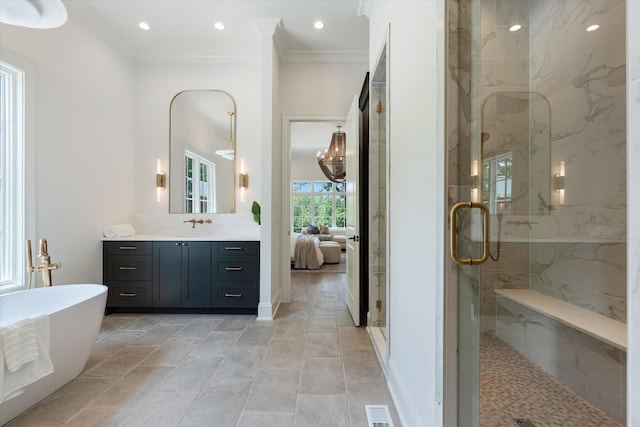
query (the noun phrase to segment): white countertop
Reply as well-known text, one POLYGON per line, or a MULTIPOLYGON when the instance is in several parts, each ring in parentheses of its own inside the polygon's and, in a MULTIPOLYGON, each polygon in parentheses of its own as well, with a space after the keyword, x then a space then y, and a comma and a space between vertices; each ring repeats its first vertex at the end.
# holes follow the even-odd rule
POLYGON ((231 235, 181 235, 170 235, 148 234, 135 234, 135 235, 123 237, 116 237, 112 238, 102 237, 102 241, 260 241, 260 236, 252 234, 238 235, 239 234, 231 235))

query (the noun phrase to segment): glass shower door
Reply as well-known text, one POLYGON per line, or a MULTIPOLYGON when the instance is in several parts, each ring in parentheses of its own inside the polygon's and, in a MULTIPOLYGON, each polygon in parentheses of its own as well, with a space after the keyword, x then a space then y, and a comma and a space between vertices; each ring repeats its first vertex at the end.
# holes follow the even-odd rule
POLYGON ((579 323, 583 315, 626 335, 626 175, 625 0, 449 0, 448 4, 447 147, 447 178, 451 236, 447 283, 448 300, 455 300, 456 345, 447 360, 457 360, 456 391, 455 419, 446 423, 468 426, 501 425, 548 425, 577 426, 624 425, 626 413, 626 343, 609 333, 600 334, 579 323), (472 258, 483 258, 486 233, 490 236, 490 255, 486 263, 475 262, 472 258))

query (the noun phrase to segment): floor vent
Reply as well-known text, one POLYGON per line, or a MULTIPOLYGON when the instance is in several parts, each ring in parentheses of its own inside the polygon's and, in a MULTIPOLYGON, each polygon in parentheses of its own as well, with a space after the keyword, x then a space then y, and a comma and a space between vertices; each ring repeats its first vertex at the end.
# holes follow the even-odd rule
POLYGON ((394 425, 387 405, 365 405, 366 412, 368 421, 368 427, 394 427, 394 425))
POLYGON ((534 423, 528 419, 524 418, 515 418, 514 421, 515 421, 517 426, 524 427, 536 427, 534 423))

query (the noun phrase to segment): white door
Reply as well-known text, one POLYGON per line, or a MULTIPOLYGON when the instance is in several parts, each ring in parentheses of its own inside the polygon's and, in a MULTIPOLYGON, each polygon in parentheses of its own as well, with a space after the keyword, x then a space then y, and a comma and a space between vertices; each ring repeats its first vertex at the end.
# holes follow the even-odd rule
POLYGON ((355 96, 348 114, 345 128, 347 153, 346 174, 346 261, 347 283, 346 303, 356 326, 360 325, 360 278, 359 213, 359 185, 358 181, 359 171, 359 140, 360 122, 359 97, 355 96))

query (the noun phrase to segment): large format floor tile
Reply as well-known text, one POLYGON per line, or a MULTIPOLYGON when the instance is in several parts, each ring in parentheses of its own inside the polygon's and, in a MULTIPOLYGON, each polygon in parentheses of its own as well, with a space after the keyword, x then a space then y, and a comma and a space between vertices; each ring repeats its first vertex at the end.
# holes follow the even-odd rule
POLYGON ((254 315, 222 315, 116 314, 105 317, 98 339, 84 372, 77 378, 11 422, 6 426, 53 427, 104 427, 108 426, 195 427, 273 427, 338 426, 367 427, 365 404, 387 404, 398 427, 400 423, 366 329, 354 327, 344 302, 346 275, 292 273, 292 303, 281 305, 273 322, 259 322, 254 315))

